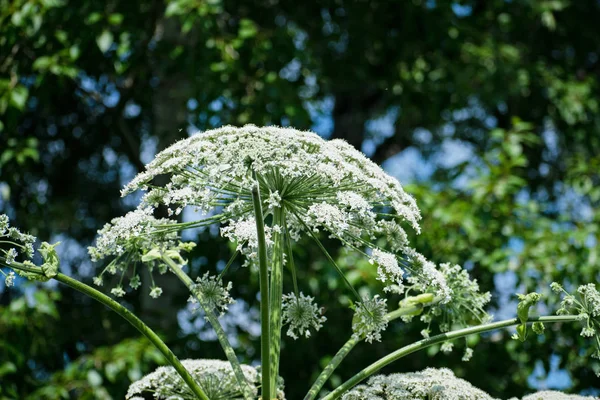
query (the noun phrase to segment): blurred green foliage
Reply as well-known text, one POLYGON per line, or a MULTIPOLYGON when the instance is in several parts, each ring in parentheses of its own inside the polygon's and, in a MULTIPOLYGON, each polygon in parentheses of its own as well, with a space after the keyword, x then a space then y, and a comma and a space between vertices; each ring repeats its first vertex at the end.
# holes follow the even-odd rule
MULTIPOLYGON (((61 240, 62 270, 88 280, 95 272, 84 251, 102 224, 131 207, 132 202, 118 198, 119 188, 158 151, 193 129, 245 123, 290 125, 345 139, 391 169, 413 150, 420 155, 401 169, 414 169, 416 177, 407 189, 416 196, 424 217, 422 234, 411 239, 434 261, 451 261, 467 265, 486 290, 494 291, 497 309, 516 312, 515 292, 537 291, 551 297, 546 287, 553 279, 566 285, 600 281, 598 258, 600 183, 600 115, 598 111, 600 71, 600 37, 596 31, 600 10, 598 1, 541 0, 517 1, 494 0, 380 1, 332 0, 302 3, 286 0, 184 0, 117 2, 50 0, 0 0, 0 212, 6 212, 18 225, 45 240, 61 240)), ((66 289, 41 286, 32 291, 35 302, 18 291, 2 291, 0 315, 0 394, 8 399, 35 396, 83 398, 122 397, 129 380, 158 361, 142 342, 133 341, 137 334, 100 306, 66 289)), ((591 370, 599 368, 576 350, 585 344, 575 328, 548 326, 544 335, 520 344, 502 333, 480 339, 473 360, 461 364, 458 350, 449 356, 436 355, 437 349, 411 356, 388 371, 406 371, 446 365, 493 395, 504 397, 525 393, 537 362, 550 372, 550 354, 560 357, 559 367, 568 369, 573 392, 599 386, 591 370)), ((328 327, 295 351, 296 343, 284 342, 282 371, 289 393, 302 393, 324 364, 345 341, 350 328, 346 296, 333 271, 306 242, 297 249, 300 284, 327 307, 328 327)), ((166 337, 182 357, 223 357, 208 335, 199 337, 182 326, 202 326, 202 319, 175 312, 183 308, 187 297, 175 282, 167 280, 161 302, 129 295, 123 301, 166 337)), ((381 344, 359 346, 333 378, 333 384, 352 375, 359 367, 418 337, 421 326, 394 325, 381 344)), ((365 290, 377 284, 367 261, 339 250, 334 240, 325 242, 355 284, 365 290)), ((231 254, 223 241, 206 231, 198 233, 199 248, 193 271, 214 267, 231 254)), ((228 322, 244 363, 256 359, 258 341, 246 323, 228 322)), ((255 306, 256 277, 234 265, 234 295, 255 306)))

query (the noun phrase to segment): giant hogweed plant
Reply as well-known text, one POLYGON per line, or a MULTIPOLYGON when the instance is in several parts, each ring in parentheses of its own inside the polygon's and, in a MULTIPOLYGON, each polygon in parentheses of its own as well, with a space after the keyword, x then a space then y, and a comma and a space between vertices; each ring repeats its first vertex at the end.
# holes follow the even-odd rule
MULTIPOLYGON (((8 287, 14 284, 15 274, 35 281, 57 280, 107 305, 140 331, 162 352, 171 367, 164 367, 132 385, 127 398, 138 399, 146 392, 163 399, 272 399, 285 397, 279 374, 281 340, 305 340, 316 335, 326 323, 326 317, 297 277, 297 269, 307 268, 294 261, 294 247, 302 236, 313 240, 354 299, 348 312, 354 313, 348 339, 307 391, 304 400, 352 398, 352 388, 385 366, 416 351, 441 343, 442 351, 451 351, 456 339, 516 325, 515 339, 526 340, 531 323, 535 333, 543 333, 544 323, 582 323, 582 334, 597 346, 595 357, 600 356, 600 294, 594 284, 582 286, 571 294, 556 283, 552 288, 565 294, 556 316, 530 316, 530 311, 541 296, 535 293, 521 295, 516 319, 494 322, 484 309, 491 296, 480 291, 477 283, 459 265, 435 265, 410 246, 405 229, 419 230, 420 213, 414 199, 404 191, 400 183, 343 140, 326 141, 313 133, 273 127, 260 128, 250 125, 239 128, 229 126, 195 135, 164 150, 123 189, 122 195, 144 191, 138 208, 104 226, 89 253, 93 261, 105 263, 101 273, 93 281, 99 290, 60 273, 56 245, 43 242, 38 250, 42 263, 33 264, 35 238, 9 226, 8 217, 0 216, 0 264, 8 287), (180 361, 153 331, 116 300, 101 292, 106 275, 118 275, 118 284, 109 291, 115 299, 141 286, 142 278, 150 281, 150 296, 157 299, 163 293, 152 277, 156 274, 173 273, 190 293, 190 300, 199 305, 222 347, 227 361, 180 361), (261 340, 260 370, 240 364, 218 319, 233 301, 226 278, 236 257, 244 257, 244 265, 259 275, 261 340), (329 393, 323 393, 323 385, 358 342, 380 341, 389 323, 423 323, 423 339, 394 351, 364 369, 329 393), (217 275, 188 276, 186 255, 195 245, 181 240, 183 230, 218 225, 221 235, 235 244, 235 250, 225 268, 217 275), (320 241, 327 236, 368 259, 381 283, 380 293, 362 297, 346 278, 342 269, 320 241), (188 207, 200 218, 182 223, 175 218, 188 207), (154 218, 157 207, 166 207, 170 218, 154 218), (283 274, 290 274, 292 286, 284 288, 283 274)), ((468 361, 474 350, 465 348, 463 360, 468 361)))

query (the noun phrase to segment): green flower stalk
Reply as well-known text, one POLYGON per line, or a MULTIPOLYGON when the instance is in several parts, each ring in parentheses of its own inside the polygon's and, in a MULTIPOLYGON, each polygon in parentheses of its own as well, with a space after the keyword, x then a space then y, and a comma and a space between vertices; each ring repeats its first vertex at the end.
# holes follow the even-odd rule
MULTIPOLYGON (((600 292, 595 284, 588 284, 579 286, 575 294, 570 294, 559 284, 555 282, 550 285, 554 292, 564 295, 557 314, 562 315, 573 313, 577 314, 579 320, 583 325, 580 335, 593 341, 595 349, 591 356, 600 360, 600 292)), ((600 369, 596 373, 600 378, 600 369)))
MULTIPOLYGON (((324 400, 334 400, 339 398, 346 392, 365 379, 374 374, 387 365, 404 357, 415 352, 422 350, 433 345, 464 337, 475 334, 479 334, 504 328, 517 325, 521 323, 520 319, 515 318, 507 320, 485 324, 440 334, 429 338, 424 339, 401 348, 389 354, 365 368, 321 399, 324 400)), ((561 316, 531 317, 526 323, 531 323, 535 322, 546 323, 575 322, 580 318, 576 315, 565 315, 561 316)))
MULTIPOLYGON (((110 308, 123 318, 154 344, 163 355, 186 386, 187 390, 197 398, 203 400, 210 400, 202 389, 173 353, 154 331, 153 331, 128 309, 97 290, 85 284, 67 276, 59 272, 59 259, 55 248, 59 243, 53 245, 43 242, 39 250, 43 263, 39 267, 28 260, 21 262, 17 261, 13 258, 8 258, 7 252, 0 256, 0 266, 7 266, 15 270, 20 275, 34 281, 46 281, 54 279, 88 296, 110 308)), ((19 241, 33 244, 35 238, 29 235, 18 237, 13 233, 12 239, 16 241, 11 244, 18 246, 23 245, 19 241)), ((0 223, 8 225, 8 221, 4 215, 0 215, 0 223)), ((33 247, 31 252, 27 251, 23 253, 25 257, 33 258, 33 247)), ((14 280, 14 274, 12 270, 6 279, 14 280)), ((6 232, 6 229, 2 230, 2 225, 0 225, 0 232, 6 232)))

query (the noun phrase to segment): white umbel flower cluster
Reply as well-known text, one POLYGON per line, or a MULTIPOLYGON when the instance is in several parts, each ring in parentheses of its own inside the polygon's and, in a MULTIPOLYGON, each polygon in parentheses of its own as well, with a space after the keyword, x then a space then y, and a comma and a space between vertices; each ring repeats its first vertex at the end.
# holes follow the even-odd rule
POLYGON ((561 392, 555 391, 541 391, 526 396, 521 399, 524 400, 597 400, 598 397, 567 394, 561 392))
MULTIPOLYGON (((420 320, 430 325, 433 321, 437 321, 441 332, 447 332, 453 327, 465 327, 474 324, 489 322, 492 318, 485 312, 485 307, 492 297, 489 292, 482 293, 476 280, 470 278, 468 272, 458 265, 443 263, 436 272, 442 273, 446 291, 452 292, 452 301, 444 301, 444 293, 439 291, 440 287, 437 283, 421 281, 414 283, 413 289, 422 293, 433 293, 443 300, 426 308, 421 315, 420 320)), ((411 315, 402 318, 407 322, 411 320, 411 315)))
MULTIPOLYGON (((33 257, 34 251, 33 246, 36 240, 34 236, 23 233, 18 229, 10 226, 9 217, 4 214, 0 214, 0 268, 5 266, 10 268, 18 258, 22 258, 27 262, 33 257)), ((13 287, 16 277, 14 270, 7 273, 0 269, 0 277, 4 277, 5 287, 13 287)), ((24 275, 20 271, 19 275, 24 275)))
MULTIPOLYGON (((228 126, 194 135, 171 146, 158 154, 145 170, 123 189, 123 195, 139 189, 147 191, 140 208, 165 205, 175 213, 188 205, 211 216, 188 227, 220 223, 224 225, 220 233, 234 242, 248 257, 255 257, 256 236, 251 191, 257 180, 263 203, 263 209, 270 213, 275 209, 284 211, 286 224, 279 228, 296 240, 301 233, 324 231, 348 245, 363 249, 377 238, 391 239, 390 248, 401 256, 402 250, 408 246, 404 229, 408 225, 419 232, 420 213, 413 198, 405 192, 397 180, 389 176, 378 166, 345 142, 340 140, 327 141, 312 133, 286 128, 246 126, 240 128, 228 126), (170 175, 170 182, 161 187, 151 185, 152 180, 159 175, 170 175)), ((399 266, 393 271, 386 271, 386 283, 400 283, 402 272, 399 266)))
POLYGON ((371 258, 369 261, 372 264, 377 265, 377 279, 384 283, 390 283, 385 288, 386 291, 390 291, 403 292, 402 278, 405 272, 400 267, 397 259, 394 254, 385 252, 375 248, 372 253, 371 258))
POLYGON ((12 227, 10 225, 8 216, 4 214, 0 214, 0 239, 10 245, 9 249, 0 248, 0 262, 9 265, 19 256, 21 256, 26 259, 32 259, 34 252, 33 246, 36 240, 36 237, 21 232, 18 228, 12 227))
POLYGON ((407 279, 413 289, 419 292, 425 292, 429 290, 433 291, 437 297, 441 299, 441 303, 448 303, 451 301, 453 293, 452 289, 448 286, 445 275, 438 269, 434 263, 428 260, 421 254, 415 250, 407 247, 403 250, 407 256, 410 263, 420 273, 416 274, 412 274, 407 279))
MULTIPOLYGON (((383 283, 385 292, 401 293, 416 286, 425 287, 439 298, 442 305, 451 302, 453 293, 439 268, 410 247, 405 229, 409 228, 419 232, 420 213, 414 199, 404 191, 400 183, 343 140, 326 141, 314 133, 287 128, 246 126, 240 127, 227 126, 194 135, 171 146, 159 153, 152 162, 123 189, 123 195, 139 190, 146 191, 139 208, 143 210, 164 206, 174 214, 178 214, 187 206, 202 214, 199 220, 171 224, 173 231, 221 224, 221 235, 236 244, 237 250, 246 256, 246 264, 253 264, 257 257, 257 236, 253 200, 253 188, 259 192, 267 224, 265 233, 268 247, 274 248, 273 240, 299 240, 303 235, 318 241, 321 234, 340 240, 345 247, 370 255, 370 262, 377 267, 377 277, 383 283), (168 177, 169 181, 158 187, 154 181, 157 176, 168 177)), ((367 303, 357 297, 360 322, 355 328, 370 341, 378 339, 379 333, 386 325, 384 318, 374 318, 372 313, 364 313, 367 303), (367 324, 367 315, 373 320, 367 324)), ((385 302, 379 298, 369 301, 377 312, 385 310, 385 302)))
MULTIPOLYGON (((228 362, 219 360, 205 359, 194 360, 190 359, 181 361, 183 365, 197 382, 210 400, 236 400, 244 398, 239 388, 231 366, 228 362)), ((197 398, 183 381, 172 366, 158 367, 154 372, 131 384, 126 395, 126 400, 138 400, 151 397, 156 400, 193 400, 197 398)), ((241 365, 242 371, 251 389, 251 394, 255 399, 258 394, 258 387, 260 383, 260 373, 253 367, 246 365, 241 365)), ((277 389, 277 400, 285 400, 284 392, 281 387, 277 389)))
MULTIPOLYGON (((162 289, 154 285, 152 274, 154 270, 158 270, 160 274, 167 272, 167 267, 162 258, 163 254, 178 264, 185 263, 180 253, 193 249, 194 243, 181 243, 176 231, 164 228, 174 221, 167 219, 157 219, 152 216, 153 210, 150 206, 129 212, 125 216, 114 219, 99 230, 95 245, 88 248, 92 261, 99 261, 105 258, 113 258, 100 275, 94 278, 94 283, 99 286, 103 285, 105 273, 113 275, 121 272, 121 282, 128 270, 142 264, 149 270, 152 281, 150 296, 157 299, 162 293, 162 289)), ((121 297, 125 295, 124 286, 120 283, 110 291, 116 297, 121 297)), ((130 282, 130 288, 137 289, 140 285, 140 276, 134 272, 130 282)))
POLYGON ((134 257, 134 261, 139 260, 145 254, 157 247, 161 247, 164 251, 178 246, 178 237, 176 232, 160 233, 158 227, 173 222, 168 219, 157 219, 152 216, 153 211, 151 207, 147 207, 129 212, 125 216, 112 219, 110 223, 105 225, 98 233, 95 245, 88 248, 92 261, 98 261, 107 257, 119 257, 125 255, 130 255, 134 257))
POLYGON ((293 293, 288 294, 283 296, 282 307, 282 320, 284 325, 288 325, 287 335, 296 340, 299 336, 310 337, 311 333, 311 329, 318 331, 327 318, 322 315, 320 309, 311 296, 307 296, 300 292, 298 297, 293 293))
MULTIPOLYGON (((557 314, 577 314, 584 325, 580 334, 582 336, 591 339, 595 346, 595 349, 591 356, 600 359, 600 293, 595 284, 588 284, 579 286, 575 295, 569 293, 559 284, 555 282, 551 284, 552 291, 566 295, 562 298, 560 310, 557 310, 557 314)), ((596 373, 600 378, 600 370, 596 373)))
POLYGON ((381 375, 371 377, 366 384, 358 386, 341 397, 344 400, 420 400, 496 400, 485 392, 475 387, 467 381, 457 378, 450 369, 440 369, 428 368, 420 372, 412 373, 391 374, 387 376, 381 375))
POLYGON ((14 271, 9 271, 5 278, 5 283, 6 287, 10 287, 14 286, 14 282, 16 277, 14 271))
MULTIPOLYGON (((412 373, 402 373, 387 375, 379 375, 371 377, 366 384, 359 385, 342 396, 342 400, 475 400, 497 400, 485 392, 477 388, 467 381, 456 377, 451 370, 444 368, 439 369, 428 368, 420 372, 412 373)), ((555 391, 542 391, 525 396, 521 400, 592 400, 598 398, 589 396, 570 395, 555 391)), ((509 400, 518 400, 516 397, 509 400)))
MULTIPOLYGON (((195 379, 210 399, 243 399, 231 367, 229 363, 225 361, 208 359, 194 360, 182 360, 183 365, 195 379)), ((171 399, 191 400, 197 399, 172 366, 158 367, 154 372, 131 384, 126 395, 126 399, 130 400, 145 394, 151 394, 155 400, 171 399)), ((253 395, 256 396, 258 391, 256 386, 259 382, 260 375, 252 366, 242 365, 242 371, 250 385, 253 395)))
MULTIPOLYGON (((241 220, 230 220, 227 225, 221 228, 221 235, 236 244, 236 250, 239 251, 247 257, 247 262, 249 263, 255 261, 258 255, 258 239, 256 227, 256 220, 251 217, 240 219, 241 220)), ((267 226, 265 228, 265 238, 266 244, 269 248, 273 243, 271 239, 272 233, 272 228, 267 226)))

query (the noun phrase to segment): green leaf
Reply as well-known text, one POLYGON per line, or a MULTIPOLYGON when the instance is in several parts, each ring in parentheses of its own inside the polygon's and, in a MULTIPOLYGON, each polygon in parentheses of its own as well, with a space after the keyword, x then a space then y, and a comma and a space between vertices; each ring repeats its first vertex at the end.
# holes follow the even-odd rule
POLYGON ((239 37, 244 39, 252 37, 256 35, 257 31, 257 30, 256 26, 254 22, 248 19, 242 19, 240 22, 239 37))
POLYGON ((33 66, 32 66, 34 70, 45 70, 49 68, 56 61, 51 57, 47 56, 43 56, 38 58, 34 61, 33 66))
POLYGON ((539 294, 534 292, 525 295, 517 294, 520 301, 517 306, 517 316, 521 323, 517 328, 517 335, 513 337, 523 342, 526 340, 528 331, 527 330, 527 320, 528 322, 530 308, 539 302, 542 296, 539 294))
POLYGON ((16 12, 12 15, 11 20, 12 24, 13 24, 18 27, 19 26, 23 23, 23 14, 20 12, 16 12))
POLYGON ((109 23, 113 25, 120 25, 122 22, 124 18, 122 14, 118 13, 113 13, 115 14, 111 14, 108 19, 109 23))
POLYGON ((85 20, 85 24, 88 25, 90 25, 95 23, 101 20, 102 16, 102 14, 98 12, 93 12, 95 13, 91 13, 85 20))
POLYGON ((545 327, 543 323, 539 322, 536 322, 532 324, 532 329, 534 332, 535 333, 539 335, 543 334, 545 330, 545 327))
POLYGON ((79 58, 80 52, 81 54, 80 49, 78 45, 74 45, 69 48, 69 55, 71 59, 73 61, 79 58))
POLYGON ((28 96, 28 88, 19 85, 12 89, 10 96, 10 104, 19 110, 23 110, 25 106, 28 96))
POLYGON ((176 1, 171 1, 168 5, 165 11, 165 15, 166 17, 170 17, 176 15, 181 14, 183 10, 182 9, 180 2, 176 1))
POLYGON ((14 363, 8 361, 0 365, 0 377, 13 373, 17 371, 17 368, 14 363))
POLYGON ((106 30, 105 30, 96 38, 96 42, 100 50, 104 53, 108 51, 112 44, 114 40, 114 36, 113 35, 110 31, 106 30))

